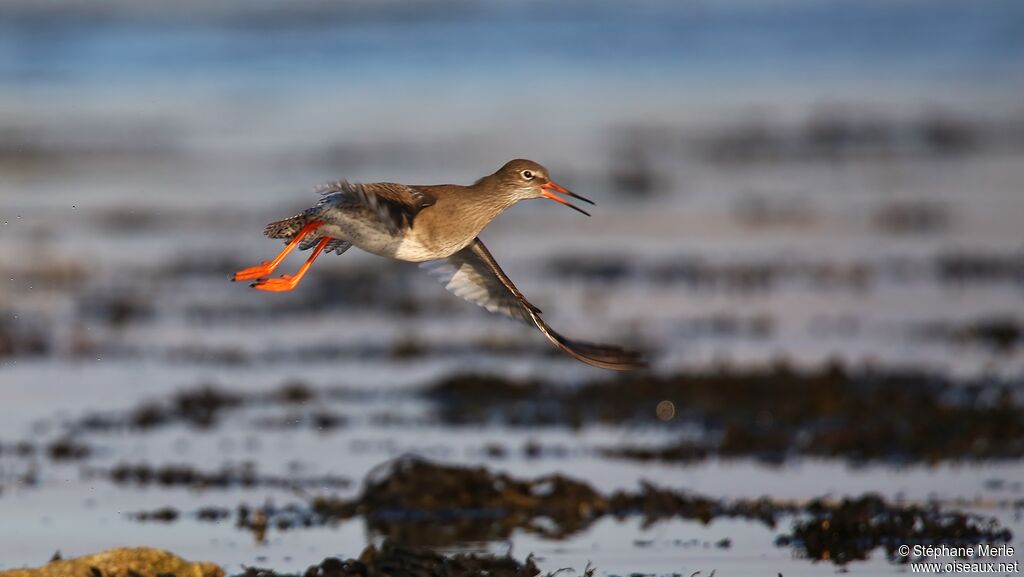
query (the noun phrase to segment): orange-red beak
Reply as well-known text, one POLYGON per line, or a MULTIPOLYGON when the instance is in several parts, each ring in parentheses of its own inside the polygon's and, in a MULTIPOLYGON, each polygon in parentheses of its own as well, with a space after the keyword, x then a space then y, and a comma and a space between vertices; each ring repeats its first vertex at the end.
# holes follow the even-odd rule
POLYGON ((589 217, 589 213, 576 206, 567 200, 555 194, 557 192, 564 194, 593 205, 595 204, 588 199, 572 192, 552 181, 549 181, 541 186, 543 196, 567 206, 589 217))

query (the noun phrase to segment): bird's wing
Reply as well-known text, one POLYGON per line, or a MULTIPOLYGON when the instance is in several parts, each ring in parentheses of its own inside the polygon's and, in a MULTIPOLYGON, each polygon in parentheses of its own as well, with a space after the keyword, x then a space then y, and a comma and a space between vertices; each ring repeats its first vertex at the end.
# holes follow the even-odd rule
MULTIPOLYGON (((350 242, 340 239, 335 238, 326 244, 324 251, 326 253, 334 252, 339 255, 344 254, 352 245, 350 242)), ((316 246, 324 238, 319 236, 311 236, 303 239, 298 246, 299 250, 304 251, 316 246)))
POLYGON ((541 317, 541 311, 527 300, 507 276, 478 237, 468 246, 446 259, 426 262, 419 265, 442 282, 449 291, 494 313, 499 313, 514 319, 533 325, 562 351, 583 362, 598 367, 617 370, 625 370, 643 367, 645 363, 640 354, 614 346, 571 340, 554 331, 541 317))
POLYGON ((413 221, 420 211, 435 204, 436 198, 429 192, 423 188, 394 183, 351 183, 344 180, 324 184, 317 189, 324 197, 318 206, 329 205, 339 201, 353 201, 363 205, 375 212, 390 232, 394 234, 412 226, 413 221))
POLYGON ((453 294, 482 307, 493 313, 497 313, 528 324, 533 324, 532 312, 539 315, 541 311, 526 300, 514 287, 510 291, 511 281, 506 285, 497 275, 505 276, 496 263, 492 269, 474 247, 478 247, 490 257, 480 240, 476 238, 469 246, 445 259, 424 262, 419 265, 437 279, 453 294))

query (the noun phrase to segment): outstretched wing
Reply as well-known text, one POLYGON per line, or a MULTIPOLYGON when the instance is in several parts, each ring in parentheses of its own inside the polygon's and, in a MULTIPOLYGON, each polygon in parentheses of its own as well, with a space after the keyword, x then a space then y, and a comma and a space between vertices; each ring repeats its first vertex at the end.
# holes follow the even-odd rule
POLYGON ((482 307, 493 313, 497 313, 528 324, 533 325, 533 314, 541 314, 540 310, 525 299, 514 287, 510 290, 501 280, 494 271, 503 276, 503 271, 495 265, 493 270, 478 254, 474 249, 478 244, 486 254, 486 250, 480 240, 476 239, 472 244, 446 259, 424 262, 419 265, 437 279, 453 294, 482 307))
POLYGON ((375 212, 390 232, 394 234, 412 226, 413 221, 420 211, 435 204, 436 198, 424 189, 396 183, 377 183, 361 184, 340 180, 323 185, 317 189, 324 196, 317 208, 342 202, 355 202, 363 205, 375 212))
POLYGON ((647 365, 640 354, 614 346, 571 340, 554 331, 541 317, 541 311, 527 300, 502 270, 478 237, 470 245, 446 259, 421 263, 421 267, 440 280, 449 291, 494 313, 498 313, 534 326, 554 344, 570 356, 590 365, 615 370, 625 370, 639 368, 647 365))

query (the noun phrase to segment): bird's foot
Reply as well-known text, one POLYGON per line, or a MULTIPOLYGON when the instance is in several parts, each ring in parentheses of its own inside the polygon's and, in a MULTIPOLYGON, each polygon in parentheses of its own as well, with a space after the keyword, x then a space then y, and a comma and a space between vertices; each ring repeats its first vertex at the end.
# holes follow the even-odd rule
POLYGON ((282 275, 284 276, 273 278, 260 278, 249 286, 261 290, 275 292, 284 292, 293 290, 297 286, 300 279, 289 275, 282 275))
POLYGON ((274 269, 273 264, 269 262, 263 262, 262 264, 241 270, 235 273, 232 279, 233 282, 252 280, 258 279, 266 276, 272 273, 274 269))

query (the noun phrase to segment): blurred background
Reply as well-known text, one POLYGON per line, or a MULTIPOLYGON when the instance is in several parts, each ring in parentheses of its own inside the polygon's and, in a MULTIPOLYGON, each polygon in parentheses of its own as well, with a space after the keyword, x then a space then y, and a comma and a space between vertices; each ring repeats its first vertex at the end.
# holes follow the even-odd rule
MULTIPOLYGON (((329 179, 467 184, 519 156, 541 161, 558 182, 598 202, 590 220, 549 202, 523 203, 500 217, 481 236, 509 274, 560 332, 583 338, 635 344, 652 352, 654 376, 830 367, 928 373, 945 382, 1020 387, 1024 358, 1024 85, 1024 4, 1011 0, 513 2, 509 1, 147 1, 4 0, 0 22, 0 568, 42 563, 57 549, 75 555, 123 544, 159 546, 238 569, 243 562, 294 570, 332 554, 355 555, 376 536, 360 522, 273 535, 260 544, 227 524, 138 524, 125 513, 170 504, 188 511, 205 502, 289 502, 288 491, 253 488, 222 493, 119 488, 82 472, 123 462, 257 465, 262 473, 286 475, 301 471, 349 476, 354 493, 369 468, 397 454, 413 453, 531 476, 570 472, 609 492, 645 480, 723 498, 769 495, 790 500, 877 492, 889 497, 971 499, 1002 478, 1024 478, 1019 455, 981 462, 946 459, 919 466, 913 458, 852 467, 847 454, 804 456, 766 464, 754 454, 680 462, 616 462, 589 450, 598 445, 657 445, 706 428, 684 417, 687 398, 671 399, 681 417, 626 424, 512 427, 444 423, 417 393, 455 375, 496 375, 570 388, 609 379, 607 374, 557 355, 537 332, 494 317, 448 294, 415 267, 358 252, 322 258, 294 293, 268 295, 228 281, 233 271, 272 257, 281 246, 261 236, 263 225, 315 203, 314 186, 329 179), (346 426, 304 425, 274 428, 245 411, 212 431, 188 426, 86 437, 75 424, 90 411, 120 411, 201 384, 254 394, 297 380, 314 390, 360 390, 368 395, 334 399, 346 426), (520 457, 517 447, 531 442, 569 447, 556 458, 520 457), (81 459, 54 459, 58 440, 85 446, 81 459), (502 459, 480 447, 489 439, 516 449, 502 459)), ((593 561, 600 571, 666 572, 719 567, 737 574, 777 566, 788 574, 831 572, 773 544, 774 531, 735 520, 706 525, 679 520, 655 525, 611 518, 563 540, 519 534, 480 547, 542 555, 546 571, 593 561), (679 546, 726 538, 731 549, 679 546)), ((1013 512, 994 512, 1012 525, 1013 512)))

